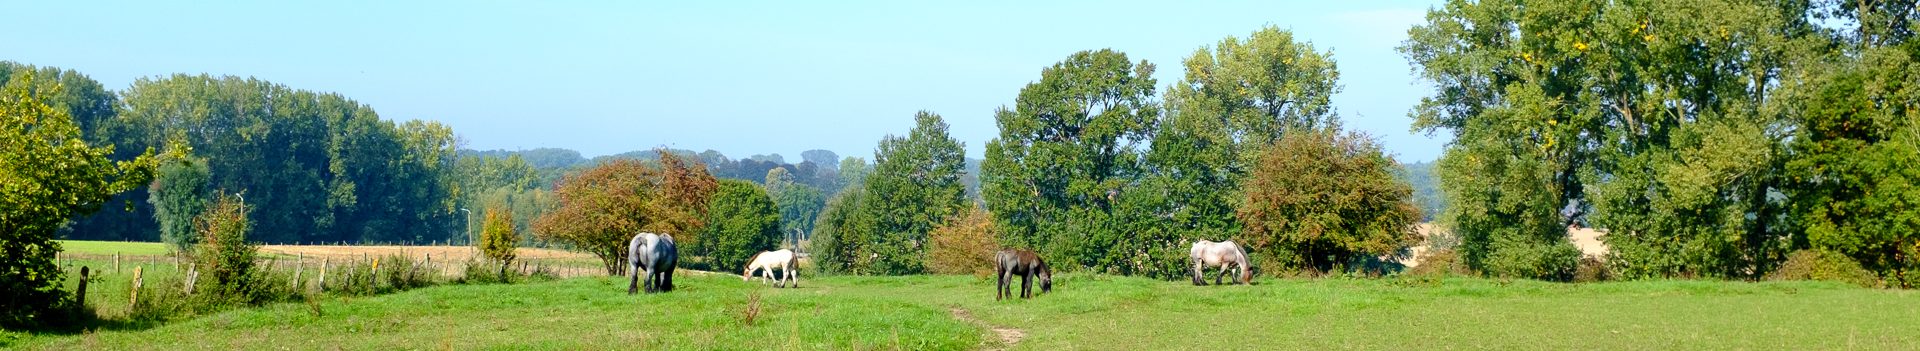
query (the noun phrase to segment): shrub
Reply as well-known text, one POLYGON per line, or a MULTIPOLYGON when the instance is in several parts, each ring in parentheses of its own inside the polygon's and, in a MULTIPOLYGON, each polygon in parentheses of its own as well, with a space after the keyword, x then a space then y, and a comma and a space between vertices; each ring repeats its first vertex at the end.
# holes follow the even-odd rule
POLYGON ((1420 259, 1419 265, 1408 270, 1405 274, 1425 276, 1441 276, 1445 275, 1466 276, 1474 275, 1474 273, 1456 251, 1449 249, 1444 250, 1430 251, 1420 259))
POLYGON ((1538 243, 1522 240, 1509 240, 1502 238, 1493 242, 1493 247, 1486 260, 1486 273, 1492 276, 1506 278, 1526 278, 1559 281, 1567 281, 1571 279, 1578 265, 1581 252, 1569 242, 1563 241, 1547 243, 1538 243))
POLYGON ((927 266, 931 272, 939 274, 973 274, 977 276, 988 276, 994 266, 992 259, 997 247, 998 238, 990 212, 978 207, 970 207, 970 209, 931 232, 927 266))
POLYGON ((1842 282, 1865 287, 1877 287, 1881 285, 1878 277, 1866 269, 1857 261, 1845 255, 1825 250, 1802 250, 1791 253, 1781 266, 1767 276, 1767 280, 1813 280, 1842 282))
POLYGON ((1572 277, 1573 282, 1596 282, 1610 280, 1612 279, 1612 272, 1605 262, 1599 258, 1583 256, 1579 260, 1572 277))
POLYGON ((516 249, 520 238, 515 231, 512 213, 505 206, 492 206, 486 210, 479 250, 486 258, 499 262, 502 276, 516 257, 516 249))
POLYGON ((251 228, 251 222, 247 217, 249 208, 236 197, 222 193, 210 207, 194 220, 193 227, 199 238, 194 261, 199 277, 189 279, 194 281, 194 293, 203 293, 228 302, 247 304, 258 304, 267 296, 257 289, 261 277, 255 270, 257 247, 246 240, 251 228))

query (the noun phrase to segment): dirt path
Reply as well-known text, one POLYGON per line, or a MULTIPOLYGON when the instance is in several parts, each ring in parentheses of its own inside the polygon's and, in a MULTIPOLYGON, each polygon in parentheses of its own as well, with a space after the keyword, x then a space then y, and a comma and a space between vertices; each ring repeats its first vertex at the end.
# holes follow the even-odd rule
POLYGON ((998 347, 986 349, 998 351, 1010 349, 1027 336, 1025 332, 1019 329, 996 326, 988 323, 975 317, 967 310, 954 306, 949 306, 950 313, 957 319, 986 327, 992 330, 999 336, 1000 340, 998 347))

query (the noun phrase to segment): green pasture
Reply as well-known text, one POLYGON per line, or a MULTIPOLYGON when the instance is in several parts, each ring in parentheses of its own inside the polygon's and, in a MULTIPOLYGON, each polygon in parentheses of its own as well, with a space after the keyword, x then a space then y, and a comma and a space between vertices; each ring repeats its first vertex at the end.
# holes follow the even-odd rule
POLYGON ((1578 284, 1448 278, 1263 280, 1252 286, 1206 286, 1128 277, 1065 275, 1058 279, 1054 293, 1023 301, 993 301, 991 282, 970 276, 803 277, 799 289, 773 289, 725 274, 682 274, 674 293, 627 296, 625 279, 582 278, 518 285, 450 285, 366 298, 327 297, 313 304, 291 303, 224 312, 156 326, 125 326, 76 335, 2 334, 26 349, 935 349, 1359 349, 1906 349, 1920 342, 1920 297, 1909 291, 1864 289, 1818 282, 1645 281, 1578 284))

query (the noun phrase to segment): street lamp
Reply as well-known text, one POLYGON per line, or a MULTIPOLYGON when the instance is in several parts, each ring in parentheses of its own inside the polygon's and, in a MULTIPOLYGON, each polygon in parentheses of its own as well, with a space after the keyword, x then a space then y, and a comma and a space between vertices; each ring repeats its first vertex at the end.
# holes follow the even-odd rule
POLYGON ((471 212, 466 208, 459 209, 465 214, 466 220, 466 233, 469 237, 469 241, 472 242, 471 221, 471 212))

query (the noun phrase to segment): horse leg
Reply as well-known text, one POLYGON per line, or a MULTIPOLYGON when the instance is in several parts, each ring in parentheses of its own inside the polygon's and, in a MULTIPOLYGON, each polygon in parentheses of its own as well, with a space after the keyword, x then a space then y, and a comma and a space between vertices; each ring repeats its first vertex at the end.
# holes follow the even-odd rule
POLYGON ((672 277, 673 269, 670 268, 674 266, 669 264, 669 269, 660 272, 661 278, 661 284, 662 286, 661 291, 666 292, 671 292, 674 288, 672 277))
POLYGON ((638 292, 639 288, 639 281, 641 270, 636 266, 630 266, 630 271, 628 274, 630 277, 629 295, 632 295, 638 292))
POLYGON ((790 281, 788 285, 789 288, 797 288, 798 283, 797 272, 797 265, 789 265, 783 270, 790 281))
POLYGON ((1203 286, 1207 285, 1203 279, 1204 269, 1203 262, 1195 258, 1192 273, 1193 284, 1197 286, 1203 286))
POLYGON ((1216 277, 1214 284, 1218 285, 1222 285, 1222 280, 1227 274, 1230 268, 1229 264, 1224 263, 1220 266, 1220 270, 1216 277))
POLYGON ((994 275, 999 277, 993 280, 993 301, 1000 301, 1001 297, 1006 297, 1006 270, 997 268, 992 270, 994 275))
POLYGON ((653 267, 649 266, 645 272, 647 279, 644 285, 645 292, 650 294, 656 292, 659 287, 657 279, 656 271, 653 267))
POLYGON ((1029 299, 1033 296, 1031 295, 1033 275, 1030 269, 1028 274, 1023 274, 1021 277, 1022 284, 1021 289, 1021 298, 1025 299, 1029 299))

